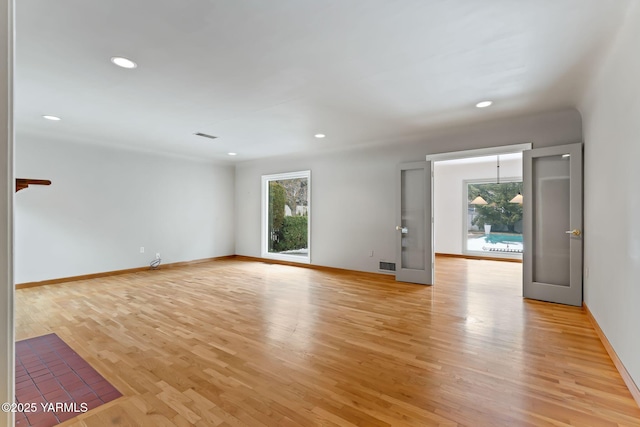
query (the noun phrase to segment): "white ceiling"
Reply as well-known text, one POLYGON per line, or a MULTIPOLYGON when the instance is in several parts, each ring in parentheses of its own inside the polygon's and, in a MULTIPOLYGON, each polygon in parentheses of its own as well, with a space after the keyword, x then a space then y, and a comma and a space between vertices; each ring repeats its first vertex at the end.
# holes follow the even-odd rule
POLYGON ((432 128, 575 106, 589 72, 623 21, 629 0, 321 0, 108 0, 18 0, 16 6, 16 81, 15 120, 18 137, 29 134, 157 151, 211 159, 232 160, 225 153, 237 151, 236 161, 289 153, 390 141, 426 133, 432 128), (139 63, 135 70, 120 69, 108 61, 113 56, 125 56, 139 63), (495 101, 491 108, 475 109, 474 103, 487 99, 495 101), (194 136, 195 131, 219 136, 215 141, 194 136), (42 114, 61 116, 61 122, 44 121, 42 114), (323 141, 312 137, 316 132, 328 135, 323 141))

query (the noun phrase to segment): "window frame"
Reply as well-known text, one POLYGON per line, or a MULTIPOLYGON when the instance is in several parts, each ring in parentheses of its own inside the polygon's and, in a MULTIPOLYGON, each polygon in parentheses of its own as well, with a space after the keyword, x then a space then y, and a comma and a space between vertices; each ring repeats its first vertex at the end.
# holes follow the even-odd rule
POLYGON ((261 202, 261 256, 264 258, 290 262, 307 264, 311 264, 311 225, 312 209, 311 170, 304 170, 300 171, 265 175, 262 175, 261 202), (306 256, 281 254, 269 252, 268 247, 268 239, 267 235, 269 230, 268 219, 269 182, 290 179, 297 179, 300 178, 307 178, 307 241, 308 251, 306 256))
MULTIPOLYGON (((469 250, 467 246, 468 240, 468 188, 469 184, 485 184, 496 183, 496 178, 479 178, 477 179, 467 179, 463 180, 462 200, 463 207, 462 224, 462 254, 472 256, 491 258, 522 259, 523 255, 522 253, 497 252, 489 252, 469 250)), ((523 182, 523 177, 508 177, 504 178, 500 177, 500 183, 519 182, 523 182)))

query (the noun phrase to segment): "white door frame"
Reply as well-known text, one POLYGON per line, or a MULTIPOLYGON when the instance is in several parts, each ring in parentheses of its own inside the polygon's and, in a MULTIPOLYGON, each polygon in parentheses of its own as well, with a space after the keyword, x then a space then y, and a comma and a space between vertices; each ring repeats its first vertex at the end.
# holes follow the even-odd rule
POLYGON ((435 162, 447 160, 452 160, 468 158, 507 154, 520 153, 523 151, 532 149, 532 143, 523 143, 514 145, 491 147, 442 153, 426 155, 426 160, 429 161, 435 162))
MULTIPOLYGON (((15 180, 13 170, 13 102, 14 12, 14 0, 3 1, 0 7, 0 33, 0 97, 0 128, 2 132, 0 139, 0 376, 4 383, 0 383, 0 403, 13 403, 15 399, 15 363, 14 296, 15 292, 13 274, 13 200, 15 189, 15 180)), ((14 426, 14 417, 12 412, 0 411, 0 425, 14 426)))

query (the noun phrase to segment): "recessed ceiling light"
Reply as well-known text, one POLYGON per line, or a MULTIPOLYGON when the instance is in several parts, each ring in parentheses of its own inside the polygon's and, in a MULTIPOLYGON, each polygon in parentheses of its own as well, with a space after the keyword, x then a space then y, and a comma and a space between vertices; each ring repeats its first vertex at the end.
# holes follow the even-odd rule
POLYGON ((125 68, 132 69, 137 67, 136 63, 126 58, 122 57, 111 57, 111 62, 120 67, 125 68))
POLYGON ((230 155, 228 156, 235 156, 238 154, 234 152, 230 152, 226 154, 230 155))
POLYGON ((322 139, 320 138, 324 138, 327 136, 324 134, 320 134, 321 133, 313 135, 317 138, 322 139))
POLYGON ((476 104, 477 109, 478 108, 484 108, 488 107, 492 105, 492 101, 483 101, 476 104))
POLYGON ((61 119, 60 117, 49 115, 43 115, 42 117, 48 120, 55 121, 60 121, 61 119))

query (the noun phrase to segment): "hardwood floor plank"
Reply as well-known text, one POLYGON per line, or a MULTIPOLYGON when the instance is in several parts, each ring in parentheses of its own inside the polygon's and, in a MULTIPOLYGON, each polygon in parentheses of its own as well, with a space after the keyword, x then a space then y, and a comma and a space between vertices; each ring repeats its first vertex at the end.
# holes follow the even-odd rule
POLYGON ((125 395, 65 423, 69 426, 133 425, 260 426, 316 425, 321 426, 608 426, 619 425, 640 427, 640 411, 582 309, 521 299, 521 264, 451 258, 437 259, 435 287, 398 283, 382 275, 301 268, 243 260, 222 260, 171 269, 141 272, 18 290, 16 294, 17 339, 55 332, 125 395))

